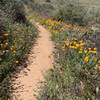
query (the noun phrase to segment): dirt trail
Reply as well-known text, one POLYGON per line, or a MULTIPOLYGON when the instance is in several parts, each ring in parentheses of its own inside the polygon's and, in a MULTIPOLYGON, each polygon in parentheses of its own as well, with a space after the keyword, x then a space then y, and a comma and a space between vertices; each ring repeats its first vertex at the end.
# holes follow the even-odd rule
POLYGON ((32 48, 31 53, 30 53, 28 58, 29 62, 29 63, 26 69, 24 69, 19 73, 17 74, 17 78, 13 79, 14 81, 12 83, 14 89, 15 89, 12 96, 12 100, 36 100, 36 97, 34 95, 34 90, 37 90, 40 85, 39 83, 41 80, 42 82, 44 78, 43 77, 45 73, 46 75, 46 71, 47 71, 51 68, 53 67, 53 44, 50 38, 51 36, 51 34, 42 26, 38 24, 35 25, 38 27, 39 33, 39 37, 36 42, 35 46, 32 48))

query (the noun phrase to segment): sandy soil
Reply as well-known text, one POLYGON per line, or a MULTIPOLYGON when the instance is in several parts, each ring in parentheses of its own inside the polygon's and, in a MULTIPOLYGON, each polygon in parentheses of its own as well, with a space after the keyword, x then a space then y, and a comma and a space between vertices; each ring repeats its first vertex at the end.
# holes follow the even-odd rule
POLYGON ((17 73, 17 78, 11 79, 13 80, 12 83, 13 88, 14 88, 12 96, 12 100, 36 100, 36 97, 34 95, 34 90, 37 91, 39 86, 40 86, 40 82, 43 81, 44 78, 43 78, 46 73, 49 69, 53 67, 53 48, 54 50, 53 44, 50 37, 51 37, 51 34, 42 26, 37 23, 36 26, 38 27, 39 33, 39 37, 36 42, 35 47, 34 45, 30 53, 28 58, 29 62, 27 68, 26 68, 19 72, 21 73, 17 73))

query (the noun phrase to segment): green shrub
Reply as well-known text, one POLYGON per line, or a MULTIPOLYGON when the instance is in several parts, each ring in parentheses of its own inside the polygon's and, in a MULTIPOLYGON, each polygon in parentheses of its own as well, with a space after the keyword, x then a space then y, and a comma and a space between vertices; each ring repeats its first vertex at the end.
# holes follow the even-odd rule
POLYGON ((10 99, 10 93, 9 95, 10 87, 10 74, 14 72, 15 71, 17 67, 16 66, 20 65, 27 57, 27 55, 32 46, 35 39, 37 35, 36 29, 26 18, 26 17, 23 6, 21 2, 17 2, 16 0, 1 0, 0 3, 0 100, 6 100, 10 99))
POLYGON ((66 22, 66 21, 72 23, 72 24, 75 23, 81 25, 87 24, 84 22, 84 17, 86 13, 86 9, 80 5, 79 5, 75 3, 76 4, 72 3, 68 3, 70 4, 67 4, 63 7, 60 9, 59 10, 57 15, 55 15, 55 18, 59 19, 57 20, 62 20, 66 22))
POLYGON ((15 22, 27 24, 27 20, 25 15, 23 2, 19 1, 21 2, 15 0, 11 0, 5 1, 7 0, 2 0, 2 2, 0 2, 0 4, 1 10, 5 12, 8 19, 10 16, 10 20, 11 18, 13 22, 15 22))
POLYGON ((50 3, 45 2, 41 2, 41 3, 36 2, 32 4, 34 5, 32 7, 34 11, 38 12, 38 13, 43 15, 46 16, 52 16, 52 11, 54 11, 54 6, 50 3))

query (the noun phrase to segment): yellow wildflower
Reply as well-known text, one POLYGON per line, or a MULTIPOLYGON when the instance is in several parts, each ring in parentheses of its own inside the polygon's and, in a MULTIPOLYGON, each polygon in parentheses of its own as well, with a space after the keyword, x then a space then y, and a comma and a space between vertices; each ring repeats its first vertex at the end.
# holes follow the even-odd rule
POLYGON ((84 41, 83 43, 80 43, 80 46, 84 46, 85 45, 84 41))
POLYGON ((80 54, 84 52, 80 50, 79 52, 80 54))
POLYGON ((68 45, 66 44, 64 44, 63 48, 68 47, 68 45))
POLYGON ((84 53, 88 53, 88 49, 87 51, 85 48, 84 53))
POLYGON ((76 41, 72 41, 74 42, 72 43, 76 45, 78 43, 76 41))
POLYGON ((89 53, 91 53, 96 54, 97 52, 97 48, 89 48, 89 53))
POLYGON ((96 65, 96 70, 100 71, 100 65, 96 65))
POLYGON ((97 48, 94 48, 95 51, 97 51, 97 48))
POLYGON ((84 58, 84 63, 88 63, 89 62, 89 58, 91 57, 87 56, 84 58))
POLYGON ((98 63, 100 63, 100 60, 98 60, 98 63))
POLYGON ((85 49, 81 48, 79 49, 79 53, 83 53, 83 50, 85 49))
POLYGON ((91 48, 87 48, 90 50, 91 50, 91 48))
POLYGON ((81 46, 78 44, 76 44, 76 47, 79 48, 81 46))
POLYGON ((73 49, 77 49, 77 47, 72 45, 70 45, 69 48, 73 49))

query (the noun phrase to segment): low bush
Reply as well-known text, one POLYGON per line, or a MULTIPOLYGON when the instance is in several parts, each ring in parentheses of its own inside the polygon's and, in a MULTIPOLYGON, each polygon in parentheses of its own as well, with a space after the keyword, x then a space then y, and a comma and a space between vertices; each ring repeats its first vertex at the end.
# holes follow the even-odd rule
POLYGON ((30 50, 37 35, 36 29, 26 18, 26 14, 25 16, 23 5, 21 7, 21 3, 16 1, 17 0, 3 0, 1 1, 0 2, 0 35, 0 99, 2 100, 6 100, 10 99, 10 86, 9 80, 10 82, 10 74, 14 72, 15 71, 17 67, 16 66, 20 65, 26 58, 29 51, 30 50))

